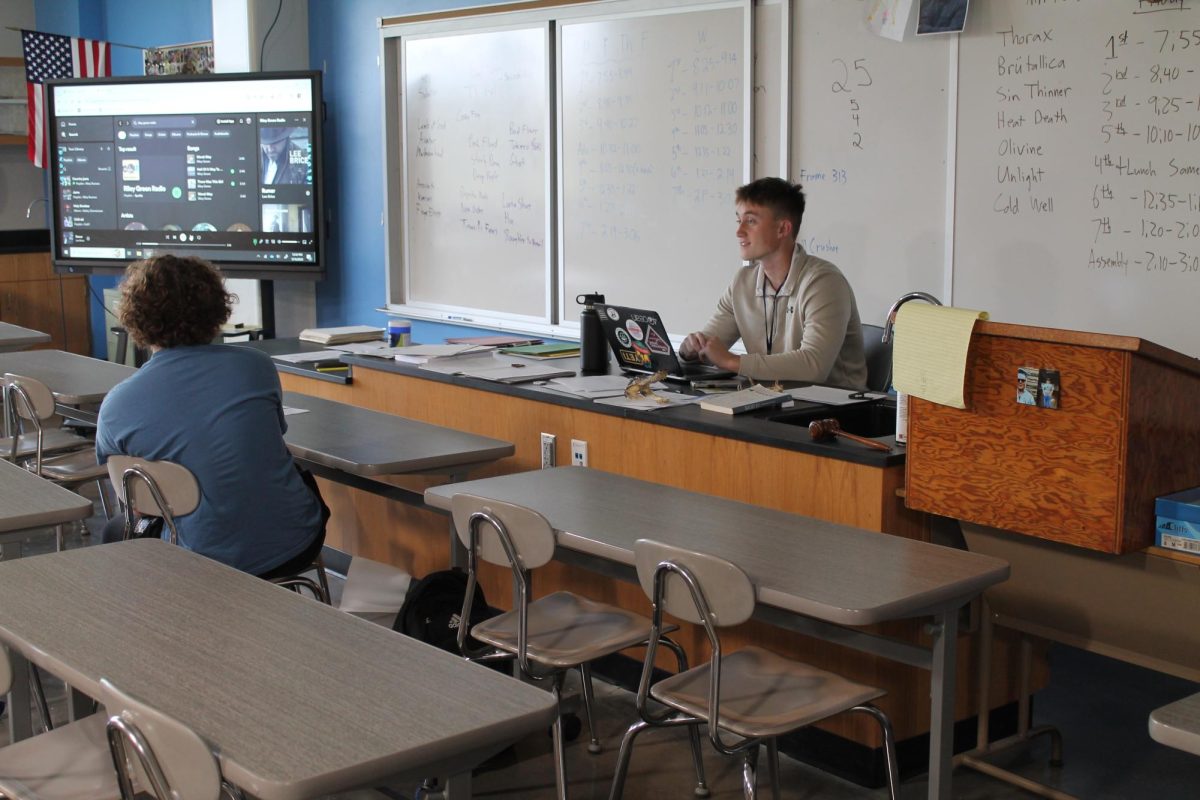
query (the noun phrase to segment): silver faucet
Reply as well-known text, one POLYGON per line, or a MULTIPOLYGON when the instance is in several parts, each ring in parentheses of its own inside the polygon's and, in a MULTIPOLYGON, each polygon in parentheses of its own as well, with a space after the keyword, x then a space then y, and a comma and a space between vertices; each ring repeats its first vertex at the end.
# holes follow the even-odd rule
POLYGON ((920 291, 914 291, 902 295, 890 308, 887 314, 880 342, 886 343, 890 341, 897 314, 901 306, 912 300, 921 300, 940 307, 942 303, 936 297, 928 293, 920 291))
POLYGON ((25 217, 26 219, 30 219, 31 217, 33 207, 39 202, 44 203, 48 202, 46 198, 36 198, 30 202, 27 207, 25 217))

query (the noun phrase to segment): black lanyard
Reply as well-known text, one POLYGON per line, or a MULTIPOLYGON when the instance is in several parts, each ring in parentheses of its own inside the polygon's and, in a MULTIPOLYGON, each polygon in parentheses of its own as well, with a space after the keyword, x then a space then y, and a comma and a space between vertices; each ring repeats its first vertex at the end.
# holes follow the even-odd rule
POLYGON ((777 318, 778 292, 773 295, 772 313, 769 324, 767 320, 766 305, 765 285, 762 297, 765 336, 766 344, 766 354, 771 355, 775 332, 774 330, 777 318))

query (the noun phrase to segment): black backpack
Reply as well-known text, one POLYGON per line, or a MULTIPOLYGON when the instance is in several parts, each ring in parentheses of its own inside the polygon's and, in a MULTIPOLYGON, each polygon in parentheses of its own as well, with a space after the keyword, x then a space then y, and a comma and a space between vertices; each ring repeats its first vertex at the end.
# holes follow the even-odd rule
MULTIPOLYGON (((394 624, 394 630, 452 653, 461 655, 457 642, 460 617, 468 583, 467 573, 463 569, 453 568, 428 574, 410 587, 394 624)), ((477 584, 472 603, 469 623, 472 627, 494 615, 486 601, 482 588, 477 584)), ((468 647, 480 647, 480 642, 469 637, 468 647)))

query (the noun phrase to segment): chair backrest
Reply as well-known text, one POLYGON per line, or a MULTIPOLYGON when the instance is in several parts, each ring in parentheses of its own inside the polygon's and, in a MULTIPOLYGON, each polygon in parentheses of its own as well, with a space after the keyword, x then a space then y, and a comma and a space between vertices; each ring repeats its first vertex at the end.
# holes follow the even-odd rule
POLYGON ((748 576, 738 567, 725 559, 646 539, 638 539, 634 547, 636 569, 643 589, 653 601, 657 598, 657 582, 662 584, 662 611, 689 622, 722 627, 740 624, 752 615, 756 601, 754 587, 748 576), (709 614, 706 621, 704 610, 709 614))
POLYGON ((879 392, 887 392, 891 385, 892 371, 892 342, 882 342, 884 327, 875 325, 862 324, 865 357, 868 375, 867 380, 867 388, 872 391, 879 392))
POLYGON ((39 424, 55 415, 55 401, 52 391, 42 382, 34 378, 6 372, 4 376, 5 398, 11 403, 13 411, 19 418, 39 424))
POLYGON ((156 461, 121 455, 113 455, 108 458, 107 464, 110 480, 121 502, 141 515, 174 518, 192 513, 199 504, 200 490, 194 475, 184 466, 170 461, 156 461))
POLYGON ((123 790, 130 786, 130 780, 135 774, 140 785, 160 800, 218 800, 221 794, 222 780, 219 767, 211 747, 186 725, 120 690, 106 679, 101 679, 102 701, 109 715, 108 730, 109 745, 123 790))
POLYGON ((479 557, 492 564, 508 566, 511 562, 503 542, 507 536, 517 555, 517 568, 527 570, 542 566, 553 558, 555 543, 554 531, 544 516, 526 507, 460 492, 452 497, 451 508, 456 531, 461 542, 470 550, 473 535, 477 537, 477 550, 479 557))

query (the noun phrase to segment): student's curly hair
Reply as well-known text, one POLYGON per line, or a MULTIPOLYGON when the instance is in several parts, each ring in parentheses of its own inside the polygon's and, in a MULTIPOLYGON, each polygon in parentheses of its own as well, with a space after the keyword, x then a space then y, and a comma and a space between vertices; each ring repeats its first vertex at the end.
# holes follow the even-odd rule
POLYGON ((221 273, 215 266, 201 259, 168 254, 129 264, 121 288, 120 321, 137 344, 144 347, 157 346, 166 348, 211 343, 216 336, 220 327, 229 317, 234 296, 226 291, 221 273))
POLYGON ((791 220, 793 224, 792 235, 797 237, 805 209, 805 197, 800 184, 793 184, 781 178, 769 177, 759 179, 738 188, 735 195, 736 201, 748 203, 764 207, 772 211, 779 218, 791 220))

